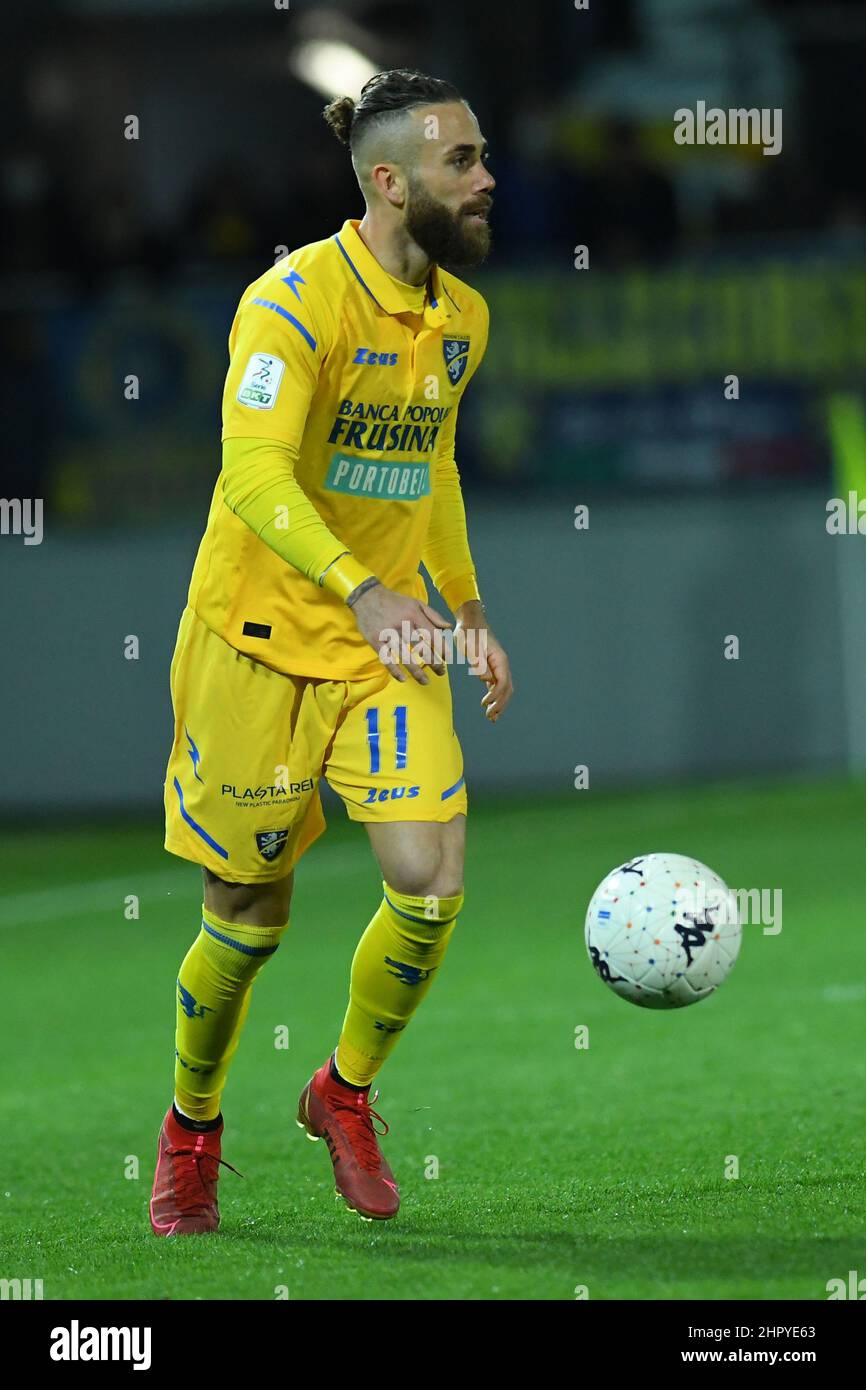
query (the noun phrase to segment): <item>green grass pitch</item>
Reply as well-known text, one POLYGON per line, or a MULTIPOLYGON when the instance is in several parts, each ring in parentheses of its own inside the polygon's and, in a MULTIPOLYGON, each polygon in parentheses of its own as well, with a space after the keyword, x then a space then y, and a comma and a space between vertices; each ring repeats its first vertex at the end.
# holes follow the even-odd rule
POLYGON ((863 1189, 864 1057, 863 784, 792 781, 715 786, 470 805, 466 906, 440 977, 379 1077, 379 1109, 392 1127, 384 1145, 402 1190, 403 1207, 393 1223, 366 1224, 336 1201, 326 1147, 308 1143, 294 1121, 298 1092, 337 1039, 354 943, 379 901, 379 880, 363 831, 336 818, 298 871, 290 932, 256 983, 251 1013, 224 1097, 224 1155, 245 1177, 221 1170, 222 1229, 216 1237, 158 1240, 148 1231, 147 1210, 158 1126, 171 1095, 175 971, 198 925, 199 872, 162 852, 159 824, 5 831, 0 872, 5 1077, 0 1118, 0 1277, 42 1279, 45 1299, 130 1298, 302 1299, 572 1299, 583 1285, 592 1299, 824 1299, 828 1279, 866 1268, 863 1189), (689 853, 709 863, 735 886, 783 889, 783 930, 775 937, 746 926, 739 963, 722 990, 698 1006, 662 1015, 634 1008, 603 987, 586 960, 582 928, 586 902, 602 875, 627 857, 656 850, 689 853), (141 898, 138 921, 123 916, 127 894, 141 898), (575 1028, 589 1026, 589 1049, 575 1049, 575 1028), (739 1158, 739 1179, 724 1178, 728 1155, 739 1158), (289 1049, 273 1045, 278 1027, 289 1027, 289 1049))

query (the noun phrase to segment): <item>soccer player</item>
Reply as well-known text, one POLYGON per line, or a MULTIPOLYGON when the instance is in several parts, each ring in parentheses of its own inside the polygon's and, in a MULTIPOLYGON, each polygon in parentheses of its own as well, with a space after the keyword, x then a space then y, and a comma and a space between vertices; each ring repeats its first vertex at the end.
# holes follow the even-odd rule
POLYGON ((229 337, 230 363, 223 399, 222 464, 170 667, 176 730, 165 783, 166 849, 204 867, 203 922, 177 976, 175 1095, 161 1129, 149 1219, 157 1235, 209 1232, 218 1227, 217 1178, 221 1155, 221 1095, 249 1006, 252 983, 287 931, 294 866, 325 827, 318 787, 322 775, 343 800, 350 818, 364 823, 383 879, 383 898, 353 954, 348 1007, 336 1047, 301 1092, 297 1119, 310 1138, 327 1140, 338 1192, 365 1219, 393 1217, 399 1208, 399 1190, 377 1140, 372 1081, 435 980, 462 907, 466 791, 441 634, 451 623, 428 604, 421 560, 455 617, 454 642, 487 686, 481 702, 487 720, 497 721, 513 693, 508 659, 488 626, 471 557, 454 446, 459 400, 486 351, 489 312, 481 295, 441 266, 479 264, 489 251, 492 178, 476 116, 449 83, 403 69, 379 73, 364 86, 358 103, 342 97, 325 108, 325 121, 348 148, 367 208, 363 220, 348 219, 337 234, 292 252, 253 283, 241 300, 229 337))

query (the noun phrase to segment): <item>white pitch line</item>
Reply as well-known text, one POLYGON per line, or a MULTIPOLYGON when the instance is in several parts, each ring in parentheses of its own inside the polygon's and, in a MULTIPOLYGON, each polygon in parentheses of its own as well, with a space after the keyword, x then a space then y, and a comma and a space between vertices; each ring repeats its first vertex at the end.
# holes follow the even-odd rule
POLYGON ((122 911, 124 897, 134 892, 141 896, 147 893, 184 889, 190 881, 189 877, 177 872, 160 871, 137 875, 132 870, 126 877, 100 879, 65 885, 47 889, 0 896, 0 926, 8 926, 73 916, 89 912, 122 911))
POLYGON ((858 1002, 866 996, 866 984, 858 982, 845 983, 825 986, 823 990, 823 998, 828 1002, 838 1003, 851 1002, 858 1002))
MULTIPOLYGON (((44 889, 0 896, 0 928, 63 919, 90 913, 122 912, 125 898, 131 894, 144 898, 162 893, 199 901, 201 880, 196 866, 190 864, 187 870, 180 868, 137 873, 133 870, 123 877, 97 879, 44 889)), ((357 849, 346 848, 328 853, 325 846, 311 862, 302 861, 296 872, 296 888, 310 883, 367 871, 378 884, 380 874, 367 846, 360 842, 357 849)))

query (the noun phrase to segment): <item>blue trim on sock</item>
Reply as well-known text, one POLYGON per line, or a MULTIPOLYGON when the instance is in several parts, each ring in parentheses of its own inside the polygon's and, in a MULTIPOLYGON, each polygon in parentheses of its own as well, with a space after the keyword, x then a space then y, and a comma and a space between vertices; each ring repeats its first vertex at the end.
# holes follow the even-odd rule
POLYGON ((447 925, 456 920, 458 914, 449 919, 418 917, 403 911, 394 904, 385 892, 384 899, 395 913, 407 920, 424 925, 430 925, 431 923, 439 925, 447 925))
POLYGON ((255 947, 238 941, 217 931, 202 918, 202 927, 205 932, 220 942, 233 948, 243 954, 250 956, 267 956, 274 953, 278 948, 278 944, 267 947, 255 947))

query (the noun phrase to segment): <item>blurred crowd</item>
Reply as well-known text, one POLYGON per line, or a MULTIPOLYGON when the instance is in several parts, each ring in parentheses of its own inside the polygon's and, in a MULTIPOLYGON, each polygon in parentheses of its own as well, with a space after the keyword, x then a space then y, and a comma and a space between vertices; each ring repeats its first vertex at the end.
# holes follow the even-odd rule
MULTIPOLYGON (((262 180, 254 165, 222 156, 197 177, 175 219, 167 223, 155 220, 134 177, 86 177, 34 141, 7 152, 0 163, 0 251, 5 274, 58 272, 79 288, 90 291, 128 271, 159 277, 236 265, 263 266, 273 259, 276 246, 295 247, 331 234, 347 216, 362 215, 360 199, 345 152, 324 132, 283 162, 282 172, 262 180)), ((517 132, 493 132, 491 168, 497 180, 494 240, 496 264, 528 262, 540 264, 579 243, 590 246, 595 263, 617 265, 660 262, 682 250, 724 248, 732 239, 802 233, 854 241, 866 234, 866 202, 856 180, 827 188, 821 169, 811 170, 798 162, 767 162, 747 190, 719 190, 697 218, 671 167, 654 153, 652 140, 635 120, 612 118, 591 126, 591 153, 567 151, 550 135, 541 158, 532 141, 520 135, 545 122, 550 133, 556 131, 556 111, 525 111, 513 120, 517 132)))
POLYGON ((495 0, 432 9, 415 0, 336 0, 323 16, 311 4, 294 6, 277 28, 265 14, 241 18, 226 2, 221 22, 192 5, 186 22, 161 3, 130 21, 128 7, 101 5, 102 22, 90 24, 69 0, 65 25, 32 25, 21 15, 5 46, 5 81, 0 86, 0 253, 6 274, 56 272, 88 292, 130 271, 158 277, 248 265, 253 272, 273 259, 276 247, 294 247, 327 235, 362 207, 348 158, 320 119, 325 98, 291 71, 288 59, 314 25, 368 48, 382 67, 417 64, 455 82, 478 112, 498 184, 493 223, 497 264, 554 260, 576 244, 590 245, 595 264, 656 263, 686 250, 726 248, 735 241, 803 235, 847 242, 862 240, 866 226, 866 178, 858 154, 866 129, 861 77, 866 54, 866 2, 840 0, 843 25, 819 6, 806 27, 786 0, 628 0, 576 14, 567 6, 541 4, 523 16, 519 30, 503 19, 495 0), (673 111, 700 93, 710 105, 784 108, 784 154, 767 158, 755 149, 684 148, 673 143, 673 111), (125 145, 118 128, 127 111, 142 112, 140 143, 125 145))
MULTIPOLYGON (((18 28, 17 45, 0 41, 0 346, 5 360, 0 390, 8 432, 4 486, 9 495, 44 492, 65 516, 116 519, 125 477, 130 510, 141 510, 141 479, 165 463, 157 486, 169 500, 212 486, 214 402, 220 399, 227 329, 241 289, 284 252, 331 234, 364 208, 347 153, 320 119, 327 96, 290 63, 317 24, 334 27, 381 67, 416 65, 456 83, 478 115, 495 177, 491 271, 567 272, 578 246, 588 246, 592 267, 608 268, 609 334, 629 334, 617 315, 618 270, 639 267, 650 272, 676 259, 732 261, 852 251, 851 276, 866 253, 866 174, 859 154, 866 132, 861 76, 866 58, 866 0, 842 0, 798 18, 785 0, 623 0, 582 11, 544 0, 510 20, 496 0, 432 7, 419 0, 334 0, 330 7, 298 3, 276 22, 268 7, 213 6, 155 1, 146 12, 100 0, 98 18, 76 0, 65 0, 63 28, 6 8, 18 28), (711 105, 784 110, 783 153, 768 157, 757 147, 680 146, 673 140, 674 112, 698 94, 711 105), (115 411, 123 361, 148 364, 147 411, 115 411), (54 385, 51 411, 21 410, 21 402, 39 398, 49 377, 54 385), (140 122, 140 139, 125 139, 129 112, 140 122)), ((541 388, 506 399, 493 383, 471 403, 463 424, 465 477, 552 478, 584 468, 587 476, 652 481, 676 453, 664 431, 691 417, 702 440, 719 433, 699 402, 658 405, 648 424, 638 380, 629 394, 593 405, 576 389, 556 406, 558 464, 550 434, 543 455, 533 445, 553 408, 541 388)), ((751 439, 766 473, 779 451, 789 472, 798 468, 793 440, 812 406, 796 390, 790 400, 752 395, 738 444, 706 469, 715 478, 743 471, 751 439)), ((691 442, 686 443, 682 477, 698 471, 691 442)), ((826 463, 826 451, 809 442, 811 471, 826 463)))
MULTIPOLYGON (((703 170, 725 167, 725 177, 701 187, 701 165, 691 150, 675 157, 669 125, 624 115, 576 116, 552 94, 528 92, 502 110, 479 114, 492 149, 491 168, 497 180, 493 223, 496 264, 529 261, 540 265, 578 243, 590 246, 595 262, 614 266, 662 261, 683 250, 725 248, 732 240, 802 234, 862 242, 866 228, 866 198, 861 167, 855 161, 839 169, 791 151, 785 159, 732 157, 729 151, 703 150, 703 170)), ((169 215, 156 216, 146 189, 135 172, 100 174, 98 164, 70 160, 67 148, 29 133, 0 156, 0 253, 5 274, 57 272, 88 292, 128 271, 158 277, 246 264, 254 271, 272 260, 276 246, 292 248, 331 234, 347 216, 362 215, 361 200, 345 150, 335 142, 307 100, 303 141, 274 139, 267 165, 220 153, 190 175, 190 184, 169 215)))

